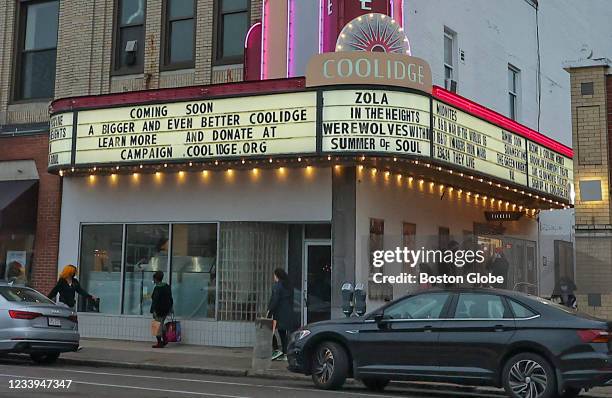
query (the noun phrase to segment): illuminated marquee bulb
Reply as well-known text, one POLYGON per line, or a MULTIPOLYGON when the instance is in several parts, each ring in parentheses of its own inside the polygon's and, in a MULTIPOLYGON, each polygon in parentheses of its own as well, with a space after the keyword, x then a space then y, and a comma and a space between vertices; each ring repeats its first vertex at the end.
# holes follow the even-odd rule
MULTIPOLYGON (((193 164, 192 162, 189 162, 189 165, 190 167, 194 165, 193 164)), ((244 159, 243 162, 244 164, 244 159)))
POLYGON ((302 160, 301 156, 300 158, 299 156, 297 160, 299 161, 297 162, 299 162, 303 161, 302 160))
POLYGON ((220 163, 217 161, 215 161, 215 165, 218 165, 220 163))
POLYGON ((164 165, 164 168, 168 168, 166 167, 168 166, 166 162, 164 165))

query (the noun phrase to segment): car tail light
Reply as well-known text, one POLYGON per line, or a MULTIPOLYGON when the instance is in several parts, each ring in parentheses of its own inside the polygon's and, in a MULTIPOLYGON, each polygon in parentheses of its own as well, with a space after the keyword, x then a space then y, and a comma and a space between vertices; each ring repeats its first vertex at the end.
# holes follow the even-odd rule
POLYGON ((75 323, 78 323, 78 319, 77 315, 72 315, 68 317, 69 320, 75 323))
POLYGON ((32 312, 27 311, 9 310, 9 316, 14 319, 22 319, 31 320, 39 317, 43 314, 32 312))
POLYGON ((610 342, 610 333, 604 330, 590 329, 592 330, 580 330, 577 332, 582 341, 586 343, 606 343, 610 342))

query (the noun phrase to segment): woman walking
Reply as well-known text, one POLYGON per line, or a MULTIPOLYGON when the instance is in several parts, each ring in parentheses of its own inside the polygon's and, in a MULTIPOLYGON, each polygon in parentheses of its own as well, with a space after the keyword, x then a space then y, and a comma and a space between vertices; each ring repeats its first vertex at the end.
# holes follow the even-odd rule
POLYGON ((293 291, 287 274, 281 267, 274 270, 273 278, 275 283, 272 288, 272 292, 268 307, 268 317, 272 317, 275 321, 277 330, 281 340, 282 352, 275 353, 272 359, 278 359, 287 353, 288 334, 294 329, 295 324, 293 306, 293 291))
POLYGON ((153 274, 153 281, 155 285, 151 298, 152 302, 150 310, 153 316, 154 321, 159 322, 155 335, 158 343, 152 346, 154 348, 162 348, 167 345, 167 341, 165 333, 165 319, 172 310, 173 305, 173 301, 171 289, 169 285, 163 281, 164 274, 162 271, 158 271, 153 274))
POLYGON ((55 301, 57 295, 59 292, 59 301, 63 303, 73 310, 75 310, 76 299, 75 298, 76 293, 93 300, 96 298, 82 288, 79 282, 75 277, 77 273, 77 268, 73 265, 69 264, 64 267, 61 273, 58 281, 48 296, 51 300, 55 301))

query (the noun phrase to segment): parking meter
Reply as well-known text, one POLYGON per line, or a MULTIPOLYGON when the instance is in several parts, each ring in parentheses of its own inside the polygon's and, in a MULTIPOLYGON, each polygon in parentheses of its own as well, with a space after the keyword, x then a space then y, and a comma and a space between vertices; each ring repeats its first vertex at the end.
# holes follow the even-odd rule
POLYGON ((353 312, 353 285, 350 283, 344 283, 341 288, 342 302, 342 310, 346 317, 350 317, 353 312))
POLYGON ((355 285, 354 294, 354 301, 355 311, 358 316, 363 316, 366 312, 366 293, 365 286, 362 282, 355 285))

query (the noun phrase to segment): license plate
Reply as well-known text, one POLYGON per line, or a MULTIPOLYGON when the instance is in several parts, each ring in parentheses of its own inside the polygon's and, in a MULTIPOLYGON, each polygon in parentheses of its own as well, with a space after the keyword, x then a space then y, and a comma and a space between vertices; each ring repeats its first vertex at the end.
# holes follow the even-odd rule
POLYGON ((50 326, 57 327, 61 327, 61 320, 58 318, 48 318, 48 325, 50 326))

